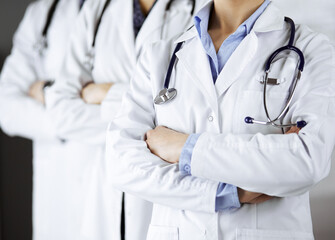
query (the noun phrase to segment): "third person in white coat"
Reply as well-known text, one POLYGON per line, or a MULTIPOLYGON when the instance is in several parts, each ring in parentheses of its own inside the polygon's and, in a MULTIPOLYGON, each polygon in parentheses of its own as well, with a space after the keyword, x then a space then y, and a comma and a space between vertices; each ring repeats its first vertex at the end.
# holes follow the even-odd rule
MULTIPOLYGON (((46 103, 53 117, 59 138, 81 142, 83 150, 90 146, 93 157, 90 161, 78 162, 78 169, 83 168, 89 170, 83 173, 82 180, 87 189, 83 199, 86 203, 85 216, 83 223, 83 237, 90 239, 119 239, 123 234, 122 217, 122 203, 123 193, 109 186, 104 177, 105 166, 104 159, 105 135, 108 123, 120 109, 122 96, 127 89, 138 56, 146 44, 162 39, 170 38, 184 31, 192 25, 192 17, 195 9, 201 7, 201 1, 183 0, 174 1, 166 0, 99 0, 88 0, 84 7, 74 33, 71 38, 71 45, 56 83, 48 92, 46 103)), ((144 240, 151 217, 152 204, 127 194, 124 199, 125 227, 125 239, 144 240)))
MULTIPOLYGON (((74 158, 68 158, 68 149, 75 153, 71 142, 65 142, 58 138, 50 116, 44 105, 45 89, 50 86, 57 76, 61 66, 69 40, 69 36, 84 0, 39 0, 33 2, 28 6, 25 15, 16 32, 14 37, 12 50, 3 67, 0 82, 0 121, 2 130, 10 136, 19 136, 33 140, 33 205, 32 209, 33 240, 72 240, 77 238, 80 224, 79 219, 82 210, 78 208, 78 201, 74 201, 74 190, 78 188, 73 186, 73 172, 68 171, 73 162, 74 158)), ((79 150, 76 155, 80 154, 83 150, 79 150)))
POLYGON ((129 90, 124 98, 122 110, 109 127, 107 145, 108 152, 107 159, 109 174, 114 185, 124 191, 154 202, 152 220, 148 233, 147 240, 214 240, 299 239, 303 240, 314 239, 310 212, 308 191, 328 174, 334 142, 335 130, 332 126, 335 120, 335 58, 334 49, 326 37, 313 32, 305 26, 291 24, 274 4, 267 0, 215 0, 209 3, 196 14, 194 27, 174 41, 161 41, 148 47, 140 59, 129 90), (278 55, 271 67, 266 93, 270 116, 274 117, 283 108, 292 89, 292 82, 301 76, 289 108, 281 119, 283 124, 296 123, 308 123, 301 129, 277 128, 271 125, 250 125, 245 122, 247 115, 266 122, 267 118, 263 106, 263 91, 268 59, 274 51, 289 44, 295 46, 303 52, 305 59, 296 59, 295 53, 278 55), (170 84, 164 86, 167 73, 171 73, 170 84), (170 89, 166 94, 156 97, 163 88, 170 89), (297 62, 302 73, 297 72, 297 62))

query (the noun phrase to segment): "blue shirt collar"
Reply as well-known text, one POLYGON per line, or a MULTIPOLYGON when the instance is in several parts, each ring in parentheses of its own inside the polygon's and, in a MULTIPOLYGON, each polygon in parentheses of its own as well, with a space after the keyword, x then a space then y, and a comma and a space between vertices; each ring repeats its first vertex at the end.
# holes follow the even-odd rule
MULTIPOLYGON (((210 4, 207 4, 198 12, 194 18, 195 26, 197 30, 200 37, 201 38, 206 34, 207 34, 210 14, 213 6, 213 3, 208 3, 210 4)), ((270 3, 270 0, 265 0, 263 4, 245 21, 242 23, 232 35, 238 35, 242 34, 246 35, 250 33, 255 23, 259 17, 270 3)))

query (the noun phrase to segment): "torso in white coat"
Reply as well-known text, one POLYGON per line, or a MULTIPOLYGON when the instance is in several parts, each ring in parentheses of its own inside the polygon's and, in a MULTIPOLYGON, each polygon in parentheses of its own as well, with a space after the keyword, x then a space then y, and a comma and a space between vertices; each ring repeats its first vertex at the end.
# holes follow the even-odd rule
MULTIPOLYGON (((104 175, 105 167, 103 161, 105 134, 108 123, 120 109, 122 96, 127 89, 138 56, 146 44, 165 38, 170 38, 182 32, 192 25, 191 11, 192 7, 192 1, 185 0, 181 1, 174 1, 169 11, 165 12, 168 0, 159 0, 151 11, 135 40, 133 26, 133 0, 112 0, 103 15, 96 37, 94 64, 93 71, 86 66, 86 55, 90 52, 97 21, 100 17, 106 1, 88 0, 84 6, 74 33, 71 38, 71 46, 56 84, 48 92, 46 103, 54 118, 59 137, 80 142, 85 146, 91 146, 92 153, 100 156, 87 163, 92 169, 87 179, 87 192, 85 214, 83 225, 83 235, 89 239, 119 239, 122 193, 113 189, 105 182, 104 175), (80 92, 85 84, 92 81, 98 83, 112 82, 113 84, 106 98, 101 105, 91 105, 84 103, 80 96, 80 92)), ((145 239, 147 227, 151 217, 151 203, 127 195, 125 201, 126 239, 145 239)), ((200 7, 204 1, 197 1, 196 8, 200 7)))
POLYGON ((69 34, 79 10, 79 0, 63 0, 59 1, 50 24, 47 35, 48 47, 41 56, 35 47, 42 37, 42 32, 47 20, 47 15, 54 0, 41 0, 30 4, 14 37, 13 48, 11 54, 6 61, 1 74, 0 93, 0 117, 1 127, 7 134, 29 138, 33 140, 33 240, 45 240, 74 239, 76 222, 74 218, 78 213, 75 206, 70 202, 69 197, 73 192, 69 186, 72 174, 67 169, 72 160, 68 159, 68 143, 61 142, 56 136, 51 119, 43 104, 36 101, 28 96, 29 87, 36 81, 43 80, 55 80, 64 57, 69 34))
MULTIPOLYGON (((312 226, 309 204, 309 189, 327 175, 329 170, 331 153, 334 146, 334 130, 332 126, 335 117, 334 50, 326 37, 312 32, 304 26, 296 26, 297 30, 295 44, 305 55, 306 65, 290 109, 285 118, 284 123, 303 119, 309 124, 298 134, 282 135, 280 129, 269 127, 245 124, 244 117, 250 116, 260 120, 266 120, 262 99, 263 86, 260 82, 264 76, 264 66, 271 53, 288 43, 290 28, 284 21, 284 17, 276 7, 271 3, 256 23, 253 29, 232 55, 220 74, 214 86, 208 59, 194 27, 174 42, 162 41, 151 46, 141 58, 130 89, 124 99, 122 110, 110 126, 107 140, 108 148, 107 162, 112 182, 118 188, 146 199, 155 203, 152 220, 147 239, 175 240, 196 239, 313 239, 312 226), (172 129, 186 133, 203 133, 195 146, 192 157, 192 177, 179 174, 177 165, 170 165, 151 154, 143 140, 144 132, 158 125, 162 125, 172 129), (218 182, 225 182, 253 192, 259 192, 277 197, 261 204, 244 204, 240 209, 214 213, 216 191, 218 182), (171 102, 161 105, 153 105, 153 99, 163 87, 167 67, 176 43, 185 41, 182 48, 177 54, 177 60, 171 78, 170 86, 177 89, 178 94, 171 102)), ((272 70, 270 77, 278 77, 281 85, 268 87, 268 103, 271 109, 270 114, 281 109, 287 97, 296 63, 293 57, 279 59, 276 63, 279 68, 272 70)))

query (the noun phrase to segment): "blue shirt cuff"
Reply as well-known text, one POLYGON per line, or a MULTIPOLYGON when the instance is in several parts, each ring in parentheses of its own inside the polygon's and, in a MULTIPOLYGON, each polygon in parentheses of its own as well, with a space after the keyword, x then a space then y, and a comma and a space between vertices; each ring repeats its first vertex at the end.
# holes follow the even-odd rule
POLYGON ((216 198, 215 209, 217 212, 220 211, 229 210, 242 207, 239 201, 239 199, 237 189, 238 188, 234 186, 229 184, 221 183, 218 186, 216 198))
POLYGON ((182 174, 191 175, 191 162, 193 150, 197 141, 200 136, 200 134, 190 134, 182 150, 179 161, 179 170, 182 174))

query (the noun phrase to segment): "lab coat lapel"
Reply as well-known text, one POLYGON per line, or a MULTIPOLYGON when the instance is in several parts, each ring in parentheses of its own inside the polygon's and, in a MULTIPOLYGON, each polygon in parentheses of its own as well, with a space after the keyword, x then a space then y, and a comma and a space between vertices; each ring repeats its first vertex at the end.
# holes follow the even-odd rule
POLYGON ((284 17, 276 6, 271 3, 264 12, 259 18, 256 22, 252 31, 248 34, 235 51, 229 59, 225 66, 219 75, 215 85, 216 86, 217 96, 219 97, 235 82, 250 63, 257 51, 259 41, 256 33, 264 32, 268 32, 282 29, 284 22, 284 17))
MULTIPOLYGON (((120 27, 120 33, 124 35, 124 36, 121 41, 127 41, 128 51, 129 56, 136 56, 135 51, 135 39, 133 25, 133 0, 129 1, 119 0, 120 1, 115 1, 115 4, 119 4, 120 6, 115 7, 111 8, 117 10, 115 11, 120 11, 121 8, 123 12, 127 17, 122 17, 123 21, 115 24, 120 27)), ((114 15, 116 16, 121 13, 119 12, 115 12, 114 15)), ((136 61, 136 57, 133 57, 135 62, 136 61)), ((116 20, 116 18, 113 19, 116 20)))
MULTIPOLYGON (((196 35, 196 30, 197 29, 193 28, 185 34, 188 35, 192 34, 195 36, 186 44, 184 44, 183 48, 176 54, 178 59, 181 65, 185 67, 186 71, 188 72, 192 82, 197 86, 204 95, 214 109, 218 108, 217 107, 217 99, 214 85, 211 71, 207 54, 203 48, 201 43, 199 39, 196 35)), ((182 37, 177 41, 183 40, 183 35, 182 37)))
POLYGON ((244 39, 229 59, 225 66, 219 75, 216 81, 215 88, 216 86, 217 96, 219 97, 236 81, 242 72, 250 62, 254 56, 257 50, 258 44, 258 40, 254 32, 252 32, 244 39))
POLYGON ((176 11, 171 11, 165 12, 165 9, 168 1, 166 0, 158 0, 148 16, 147 17, 142 27, 137 36, 135 46, 137 53, 140 53, 140 51, 143 45, 147 39, 151 37, 152 32, 153 32, 158 29, 163 27, 163 25, 168 23, 169 19, 173 18, 177 13, 176 11))

